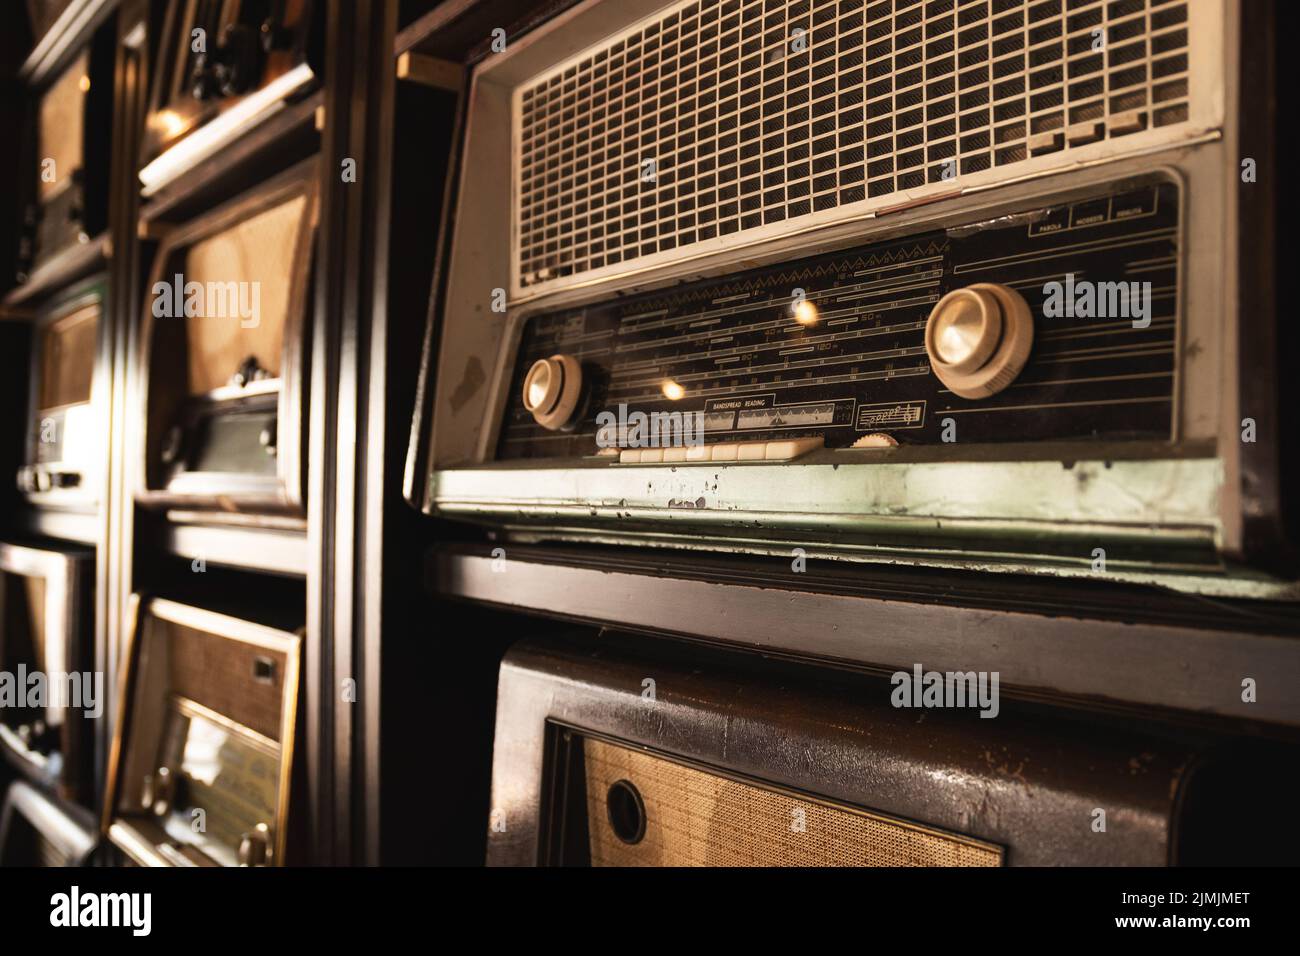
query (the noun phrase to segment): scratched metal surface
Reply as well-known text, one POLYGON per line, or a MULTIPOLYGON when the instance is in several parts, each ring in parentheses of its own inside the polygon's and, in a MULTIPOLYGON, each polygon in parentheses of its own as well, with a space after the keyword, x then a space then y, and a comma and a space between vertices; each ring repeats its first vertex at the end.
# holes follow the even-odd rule
POLYGON ((500 677, 491 806, 508 820, 506 828, 489 834, 488 859, 499 866, 537 863, 544 815, 546 725, 551 721, 805 793, 893 815, 1005 847, 1008 865, 1165 865, 1180 779, 1192 755, 1187 745, 1159 737, 1002 708, 996 719, 983 719, 973 710, 898 709, 890 705, 891 684, 884 680, 830 683, 801 676, 729 669, 723 662, 670 662, 610 635, 600 649, 534 642, 517 646, 505 659, 500 677), (1096 807, 1107 808, 1107 832, 1095 833, 1090 824, 1096 807), (642 697, 643 679, 655 680, 655 700, 642 697))

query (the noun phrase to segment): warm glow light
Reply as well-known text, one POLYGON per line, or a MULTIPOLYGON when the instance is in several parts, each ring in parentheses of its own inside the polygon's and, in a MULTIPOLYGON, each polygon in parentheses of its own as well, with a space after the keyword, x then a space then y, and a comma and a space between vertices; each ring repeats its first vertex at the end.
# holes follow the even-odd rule
POLYGON ((185 127, 185 120, 180 114, 173 110, 165 109, 153 114, 151 124, 160 129, 166 138, 174 137, 183 131, 185 127))
POLYGON ((83 93, 89 91, 91 84, 90 78, 84 74, 79 81, 79 88, 83 93))
POLYGON ((675 381, 667 380, 662 384, 662 391, 665 397, 673 401, 677 401, 684 397, 685 393, 684 387, 675 381))
POLYGON ((819 315, 817 307, 810 301, 805 299, 800 301, 794 308, 794 315, 797 322, 808 327, 815 324, 819 321, 819 315))

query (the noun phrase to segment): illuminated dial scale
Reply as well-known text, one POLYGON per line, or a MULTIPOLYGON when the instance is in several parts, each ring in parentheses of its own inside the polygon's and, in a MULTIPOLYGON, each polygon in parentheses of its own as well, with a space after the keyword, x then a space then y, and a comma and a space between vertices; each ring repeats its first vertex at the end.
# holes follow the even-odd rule
POLYGON ((1036 209, 1017 215, 845 250, 628 299, 533 317, 525 329, 497 454, 501 459, 586 457, 598 452, 596 417, 599 412, 700 412, 708 445, 728 446, 708 452, 621 460, 739 460, 782 457, 754 449, 778 441, 782 451, 942 442, 945 426, 963 442, 1170 437, 1175 341, 1177 190, 1163 183, 1036 209), (1149 314, 1130 314, 1143 300, 1109 300, 1126 314, 1043 314, 1051 281, 1070 289, 1093 283, 1147 283, 1149 314))

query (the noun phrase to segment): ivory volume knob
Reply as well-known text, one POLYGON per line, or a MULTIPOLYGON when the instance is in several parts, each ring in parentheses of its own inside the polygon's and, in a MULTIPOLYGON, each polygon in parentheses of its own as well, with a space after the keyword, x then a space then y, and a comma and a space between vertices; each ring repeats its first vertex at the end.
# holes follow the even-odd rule
POLYGON ((537 360, 530 368, 523 383, 522 398, 524 407, 531 413, 538 424, 550 430, 559 430, 569 423, 577 410, 582 388, 582 372, 580 363, 572 355, 556 354, 548 358, 537 360))
POLYGON ((983 283, 952 291, 939 300, 931 311, 925 330, 925 347, 935 374, 956 395, 969 399, 987 398, 1006 388, 1022 370, 1028 358, 1033 343, 1033 319, 1028 304, 1018 292, 1002 284, 983 283))

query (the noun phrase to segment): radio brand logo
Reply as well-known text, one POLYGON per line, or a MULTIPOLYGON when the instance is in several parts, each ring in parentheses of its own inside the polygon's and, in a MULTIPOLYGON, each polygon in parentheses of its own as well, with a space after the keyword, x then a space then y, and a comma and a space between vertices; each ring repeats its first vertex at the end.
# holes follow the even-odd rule
POLYGON ((1047 282, 1043 288, 1044 299, 1043 313, 1046 318, 1118 318, 1131 319, 1133 328, 1144 329, 1149 327, 1151 319, 1151 282, 1106 282, 1076 281, 1074 273, 1066 273, 1065 282, 1047 282))
POLYGON ((896 708, 979 708, 981 718, 996 718, 1000 709, 999 684, 1000 672, 951 672, 923 671, 922 664, 916 663, 912 672, 897 671, 890 677, 895 689, 891 693, 891 704, 896 708))
POLYGON ((51 898, 50 924, 54 927, 131 927, 134 936, 148 936, 151 931, 151 893, 81 893, 78 886, 73 885, 68 893, 56 893, 51 898))
POLYGON ((599 448, 643 448, 698 447, 704 445, 705 417, 702 411, 645 412, 637 410, 629 411, 627 404, 619 403, 617 413, 608 410, 599 412, 596 417, 597 428, 596 441, 599 448))
POLYGON ((171 282, 157 281, 152 288, 154 298, 152 313, 155 318, 194 318, 239 319, 241 328, 250 329, 260 326, 260 282, 230 281, 201 283, 196 281, 184 282, 184 275, 177 273, 171 282))
POLYGON ((55 708, 80 709, 87 718, 98 719, 103 713, 103 672, 49 674, 39 671, 28 671, 25 665, 20 662, 16 672, 0 671, 0 708, 37 709, 55 708))

